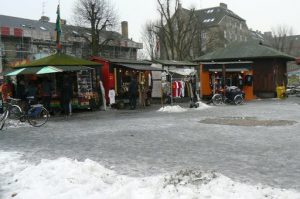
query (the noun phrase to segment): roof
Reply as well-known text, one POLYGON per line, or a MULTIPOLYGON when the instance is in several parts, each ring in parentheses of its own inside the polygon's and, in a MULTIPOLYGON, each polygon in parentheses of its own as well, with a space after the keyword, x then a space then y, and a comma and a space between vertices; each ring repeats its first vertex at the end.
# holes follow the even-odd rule
POLYGON ((244 60, 251 61, 255 59, 272 58, 279 58, 284 59, 288 61, 292 61, 295 60, 295 57, 289 55, 281 52, 272 48, 268 47, 258 43, 259 42, 240 42, 238 43, 233 43, 229 44, 226 48, 220 49, 213 52, 200 57, 194 60, 195 61, 199 62, 208 61, 226 61, 233 60, 237 61, 240 60, 244 60))
POLYGON ((164 66, 197 66, 198 64, 187 61, 183 61, 167 60, 154 60, 154 62, 160 64, 164 66))
POLYGON ((47 31, 54 32, 55 30, 55 23, 45 22, 43 22, 38 20, 34 20, 22 18, 15 17, 3 15, 0 15, 0 23, 2 27, 10 27, 26 29, 32 29, 36 30, 47 31), (46 29, 44 30, 40 27, 44 27, 46 29))
POLYGON ((37 60, 35 60, 29 63, 17 66, 18 68, 25 67, 47 66, 100 66, 101 64, 87 60, 86 60, 71 56, 61 53, 57 53, 37 60))
POLYGON ((196 13, 199 17, 203 24, 209 26, 213 26, 219 24, 220 22, 224 17, 224 16, 228 16, 232 17, 241 21, 245 21, 244 19, 240 17, 232 11, 227 8, 226 8, 219 6, 218 7, 214 7, 205 9, 197 10, 196 13))
POLYGON ((152 63, 148 61, 140 60, 136 60, 120 59, 106 59, 110 62, 116 64, 120 63, 125 64, 132 64, 147 65, 151 65, 152 63))
MULTIPOLYGON (((33 30, 46 33, 49 32, 53 35, 55 31, 55 23, 37 20, 34 20, 22 18, 3 15, 0 15, 0 26, 3 27, 19 28, 23 30, 33 30)), ((90 35, 90 30, 91 29, 82 27, 62 24, 62 34, 64 34, 73 35, 74 37, 83 35, 88 36, 90 35)), ((101 31, 100 33, 100 37, 107 39, 117 40, 118 41, 122 40, 123 41, 134 42, 132 43, 139 44, 127 38, 126 38, 121 34, 115 31, 101 31)), ((135 45, 129 45, 133 48, 140 48, 139 46, 135 47, 135 45)), ((61 40, 64 40, 63 36, 61 40)))

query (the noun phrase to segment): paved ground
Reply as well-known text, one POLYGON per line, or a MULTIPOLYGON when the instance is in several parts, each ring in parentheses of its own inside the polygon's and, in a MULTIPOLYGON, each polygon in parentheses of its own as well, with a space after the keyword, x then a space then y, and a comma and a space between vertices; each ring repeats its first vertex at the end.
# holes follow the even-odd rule
POLYGON ((278 100, 266 100, 254 101, 241 106, 235 106, 227 105, 201 110, 190 109, 186 112, 180 113, 165 113, 157 112, 159 106, 131 111, 130 110, 99 112, 89 112, 77 114, 69 118, 53 118, 43 127, 39 128, 27 127, 6 129, 0 133, 0 150, 7 151, 17 151, 25 153, 25 159, 34 162, 39 162, 42 158, 53 159, 63 156, 80 160, 90 158, 122 174, 134 176, 146 176, 189 168, 195 168, 205 170, 214 170, 233 179, 256 184, 261 183, 276 187, 300 189, 300 98, 294 97, 284 101, 278 100), (201 121, 214 118, 240 118, 258 121, 283 120, 290 121, 281 126, 265 125, 259 126, 206 124, 201 121))

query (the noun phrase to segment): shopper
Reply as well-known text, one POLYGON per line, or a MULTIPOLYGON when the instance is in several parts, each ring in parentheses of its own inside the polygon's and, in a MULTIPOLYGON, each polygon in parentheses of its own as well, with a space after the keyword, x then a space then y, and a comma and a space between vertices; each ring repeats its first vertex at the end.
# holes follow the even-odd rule
POLYGON ((136 108, 136 104, 137 92, 138 88, 137 87, 137 83, 134 77, 132 77, 131 80, 129 87, 129 97, 130 109, 132 109, 132 110, 136 108))
POLYGON ((62 91, 61 95, 62 101, 62 105, 63 111, 65 115, 71 115, 72 113, 72 107, 71 102, 73 95, 73 89, 72 82, 71 78, 67 75, 64 76, 62 91))
POLYGON ((52 89, 52 83, 48 78, 44 78, 46 79, 43 79, 42 86, 42 101, 44 106, 49 112, 51 111, 50 108, 51 99, 53 87, 52 89))
POLYGON ((34 81, 31 80, 28 85, 27 89, 26 90, 26 96, 29 97, 34 97, 35 100, 37 93, 37 88, 34 82, 34 81))
POLYGON ((8 79, 5 79, 5 82, 2 86, 2 98, 4 103, 7 103, 8 102, 8 98, 11 97, 13 97, 14 90, 14 86, 11 81, 10 78, 6 78, 8 79))

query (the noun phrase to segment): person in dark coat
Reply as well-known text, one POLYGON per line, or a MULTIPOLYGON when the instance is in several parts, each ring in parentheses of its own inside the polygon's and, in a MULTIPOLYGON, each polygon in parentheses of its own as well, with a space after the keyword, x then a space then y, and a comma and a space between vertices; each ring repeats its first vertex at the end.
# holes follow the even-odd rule
POLYGON ((43 79, 42 86, 42 99, 44 107, 50 112, 50 105, 51 101, 52 91, 53 90, 51 81, 48 78, 44 78, 46 79, 43 79))
POLYGON ((131 109, 135 109, 136 107, 136 101, 138 88, 137 83, 135 79, 136 78, 132 78, 130 83, 129 86, 129 91, 128 89, 129 95, 129 99, 130 107, 131 109))
POLYGON ((73 90, 72 81, 70 77, 68 76, 64 76, 63 84, 62 89, 61 98, 62 102, 62 106, 64 114, 69 115, 73 114, 72 113, 71 101, 73 96, 73 90))
POLYGON ((22 78, 22 81, 21 79, 17 85, 16 94, 16 96, 17 98, 23 100, 21 101, 26 101, 26 93, 25 82, 22 78))

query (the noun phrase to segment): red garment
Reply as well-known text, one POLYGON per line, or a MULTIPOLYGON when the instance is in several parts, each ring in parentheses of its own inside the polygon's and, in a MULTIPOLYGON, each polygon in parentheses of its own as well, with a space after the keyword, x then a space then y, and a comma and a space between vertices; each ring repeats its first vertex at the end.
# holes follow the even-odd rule
POLYGON ((178 97, 181 97, 182 95, 182 85, 181 81, 178 81, 178 97))
POLYGON ((12 97, 13 93, 13 85, 10 83, 4 83, 2 86, 2 96, 3 102, 7 102, 8 98, 8 97, 12 97))
POLYGON ((173 97, 177 97, 178 95, 178 83, 174 81, 172 84, 172 95, 173 97))

